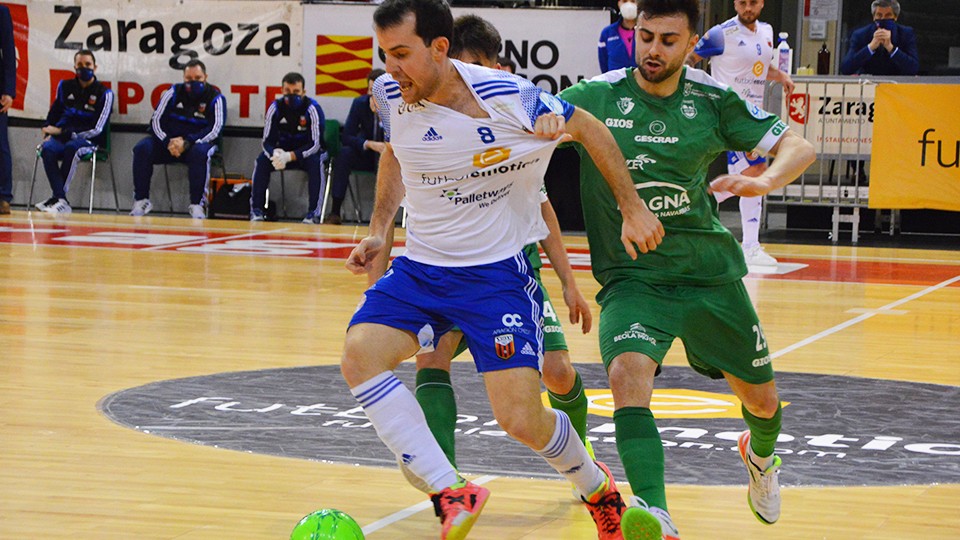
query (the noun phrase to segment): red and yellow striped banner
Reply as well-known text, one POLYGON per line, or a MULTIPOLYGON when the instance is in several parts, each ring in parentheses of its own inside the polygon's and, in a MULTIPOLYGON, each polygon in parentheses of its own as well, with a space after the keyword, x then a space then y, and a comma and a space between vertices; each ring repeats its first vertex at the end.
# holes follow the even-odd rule
POLYGON ((367 84, 366 77, 372 68, 373 38, 368 36, 351 36, 317 35, 315 96, 354 97, 366 94, 367 84))

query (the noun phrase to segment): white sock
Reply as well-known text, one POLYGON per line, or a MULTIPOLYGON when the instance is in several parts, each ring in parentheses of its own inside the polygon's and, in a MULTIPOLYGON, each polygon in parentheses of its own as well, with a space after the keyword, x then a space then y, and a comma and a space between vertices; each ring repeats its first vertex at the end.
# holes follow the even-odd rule
POLYGON ((564 412, 548 408, 556 414, 556 425, 555 430, 548 444, 542 449, 537 451, 551 466, 577 487, 578 491, 586 498, 597 490, 605 482, 605 474, 591 459, 583 443, 574 429, 568 417, 564 412))
POLYGON ((422 479, 436 492, 459 482, 459 475, 449 462, 429 429, 421 408, 414 396, 391 371, 386 371, 351 389, 351 392, 361 405, 366 415, 375 428, 379 437, 394 454, 406 464, 410 471, 422 479))
POLYGON ((755 197, 741 197, 739 203, 743 233, 743 244, 744 248, 749 248, 759 244, 759 235, 760 221, 762 210, 762 197, 759 196, 755 197))

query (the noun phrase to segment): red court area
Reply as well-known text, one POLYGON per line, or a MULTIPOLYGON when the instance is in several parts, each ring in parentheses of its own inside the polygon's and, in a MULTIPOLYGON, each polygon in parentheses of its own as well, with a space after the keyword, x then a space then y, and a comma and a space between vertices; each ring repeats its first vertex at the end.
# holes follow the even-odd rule
MULTIPOLYGON (((112 227, 93 225, 67 225, 8 222, 0 226, 0 243, 20 245, 51 246, 76 248, 125 249, 220 255, 310 258, 332 260, 344 260, 356 243, 355 239, 338 237, 320 232, 291 234, 284 229, 257 231, 215 231, 199 229, 167 229, 151 227, 112 227)), ((810 258, 781 258, 780 263, 803 267, 780 274, 750 274, 754 278, 815 281, 933 285, 960 275, 960 265, 914 262, 810 258)), ((573 269, 590 270, 589 252, 583 248, 569 248, 573 269)), ((950 286, 960 286, 959 281, 950 286)))

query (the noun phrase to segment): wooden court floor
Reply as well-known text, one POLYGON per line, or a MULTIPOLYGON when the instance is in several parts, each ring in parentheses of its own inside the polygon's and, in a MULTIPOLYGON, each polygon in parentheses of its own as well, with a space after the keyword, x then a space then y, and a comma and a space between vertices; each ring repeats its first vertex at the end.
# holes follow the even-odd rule
MULTIPOLYGON (((92 539, 285 539, 300 516, 322 507, 340 507, 368 528, 370 538, 436 538, 440 534, 431 510, 422 510, 423 495, 406 486, 397 470, 245 453, 161 438, 118 425, 99 412, 97 402, 113 392, 162 380, 226 372, 338 363, 344 329, 364 288, 364 279, 349 275, 338 258, 365 230, 352 227, 212 221, 78 214, 62 220, 17 210, 0 223, 0 539, 67 538, 92 539), (276 255, 298 243, 332 240, 344 244, 329 259, 308 247, 298 256, 276 255), (288 242, 250 242, 279 237, 288 242), (161 235, 178 235, 174 244, 161 235)), ((960 386, 960 251, 771 245, 767 249, 780 259, 802 261, 818 270, 817 280, 752 275, 746 279, 773 351, 786 351, 774 361, 777 372, 824 374, 960 386)), ((667 485, 671 510, 684 539, 960 539, 960 484, 908 483, 888 486, 786 487, 783 493, 783 517, 774 527, 760 525, 747 509, 744 486, 667 485)), ((567 483, 497 476, 486 483, 494 494, 470 537, 478 540, 596 538, 588 513, 570 501, 567 483)), ((583 337, 568 324, 567 337, 576 363, 599 363, 595 332, 583 337)), ((576 275, 584 295, 592 299, 598 288, 587 270, 576 275)), ((939 438, 960 445, 960 422, 939 438)), ((666 365, 686 365, 681 350, 675 346, 666 365)), ((559 283, 548 269, 545 284, 559 298, 559 283)), ((567 245, 584 251, 585 239, 571 236, 567 245)))

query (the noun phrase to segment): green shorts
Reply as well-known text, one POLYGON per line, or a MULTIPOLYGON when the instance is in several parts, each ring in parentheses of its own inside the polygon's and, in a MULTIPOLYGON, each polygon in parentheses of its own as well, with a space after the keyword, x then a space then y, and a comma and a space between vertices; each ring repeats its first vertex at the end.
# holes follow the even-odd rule
MULTIPOLYGON (((549 295, 546 289, 543 285, 539 270, 534 268, 534 276, 540 288, 544 298, 543 315, 544 319, 543 324, 543 350, 546 352, 562 350, 566 351, 568 348, 563 331, 563 326, 556 313, 550 300, 549 295)), ((461 339, 455 352, 454 357, 458 356, 468 348, 465 339, 461 339)), ((460 331, 456 327, 452 330, 460 331)))
POLYGON ((766 341, 752 302, 741 280, 718 286, 672 286, 654 285, 632 280, 624 280, 605 286, 598 297, 601 308, 599 329, 601 356, 606 369, 616 356, 628 352, 639 352, 661 364, 675 338, 680 338, 685 347, 689 364, 699 373, 717 379, 727 372, 749 383, 760 384, 772 381, 774 376, 766 341))

